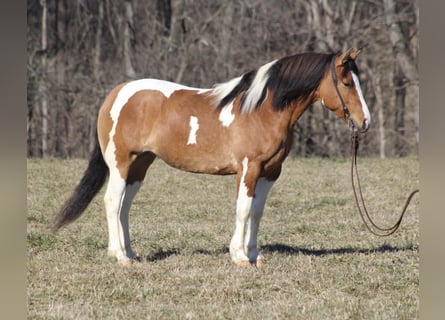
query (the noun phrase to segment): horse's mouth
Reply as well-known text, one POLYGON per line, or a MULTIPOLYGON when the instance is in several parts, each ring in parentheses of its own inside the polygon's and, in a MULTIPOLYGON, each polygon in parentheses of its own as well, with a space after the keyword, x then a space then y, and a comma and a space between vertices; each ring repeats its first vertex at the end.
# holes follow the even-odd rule
POLYGON ((360 133, 366 133, 370 127, 368 121, 365 119, 361 125, 358 125, 357 122, 352 119, 349 120, 348 125, 351 131, 357 131, 360 133))

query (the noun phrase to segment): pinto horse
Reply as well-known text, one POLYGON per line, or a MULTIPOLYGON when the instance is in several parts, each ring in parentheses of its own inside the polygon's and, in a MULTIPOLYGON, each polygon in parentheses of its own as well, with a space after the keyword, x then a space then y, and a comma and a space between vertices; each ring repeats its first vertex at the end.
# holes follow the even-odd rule
POLYGON ((233 262, 241 266, 253 264, 262 265, 263 259, 257 248, 257 235, 268 192, 280 175, 282 164, 291 149, 294 125, 308 106, 319 100, 330 110, 356 130, 366 131, 372 121, 360 87, 358 71, 355 60, 361 50, 350 50, 343 53, 302 53, 275 60, 225 83, 218 84, 210 89, 193 88, 166 81, 151 79, 136 80, 120 84, 111 91, 100 108, 97 123, 98 140, 85 173, 75 190, 54 220, 53 232, 79 217, 109 177, 104 200, 109 233, 108 253, 124 265, 130 264, 137 258, 131 247, 128 218, 129 209, 150 165, 158 157, 173 167, 190 172, 220 175, 236 174, 237 191, 235 229, 230 245, 230 255, 233 262))

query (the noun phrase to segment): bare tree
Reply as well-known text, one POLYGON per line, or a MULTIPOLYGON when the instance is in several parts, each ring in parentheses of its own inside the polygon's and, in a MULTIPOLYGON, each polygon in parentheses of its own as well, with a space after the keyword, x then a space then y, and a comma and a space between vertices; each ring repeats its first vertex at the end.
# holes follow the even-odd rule
MULTIPOLYGON (((93 63, 93 70, 95 82, 97 86, 101 86, 102 82, 102 66, 101 62, 102 52, 103 25, 104 19, 104 3, 99 0, 98 5, 97 26, 95 36, 95 41, 93 63)), ((94 150, 96 130, 95 120, 94 117, 91 117, 90 121, 89 150, 94 150)))
MULTIPOLYGON (((417 42, 412 49, 410 45, 412 34, 409 34, 410 30, 417 30, 417 22, 411 22, 412 28, 402 26, 406 19, 403 19, 399 9, 403 6, 410 5, 415 10, 410 12, 412 16, 416 19, 418 18, 417 11, 417 6, 415 1, 405 1, 403 3, 392 0, 383 0, 383 4, 386 24, 388 29, 388 34, 396 60, 399 66, 400 73, 396 71, 394 82, 396 90, 396 111, 395 130, 400 131, 399 137, 396 141, 396 153, 400 148, 400 138, 403 138, 404 132, 404 122, 406 87, 405 79, 412 88, 412 98, 415 112, 414 117, 414 121, 416 133, 415 136, 418 145, 418 104, 419 94, 417 65, 415 57, 417 46, 417 42)), ((401 155, 407 154, 404 151, 401 155)))
POLYGON ((46 0, 39 0, 42 7, 41 24, 42 28, 41 33, 41 67, 43 74, 43 76, 40 82, 40 94, 41 98, 40 101, 41 105, 42 123, 41 148, 43 157, 49 156, 48 155, 48 102, 46 82, 47 58, 47 53, 48 49, 47 42, 47 12, 48 12, 46 0))
MULTIPOLYGON (((370 1, 346 0, 286 1, 278 2, 254 0, 214 1, 195 0, 119 1, 113 0, 97 1, 42 0, 36 3, 28 0, 28 156, 84 157, 88 155, 94 142, 97 109, 108 91, 117 84, 138 77, 159 78, 199 87, 208 87, 254 69, 274 59, 299 52, 310 51, 332 52, 367 45, 358 61, 363 92, 376 122, 369 133, 363 137, 362 154, 382 156, 400 154, 400 150, 409 154, 418 152, 415 145, 418 129, 418 84, 416 60, 417 48, 418 9, 415 0, 386 0, 370 1)), ((294 155, 335 157, 349 154, 349 129, 316 103, 301 117, 295 129, 294 155)))
POLYGON ((131 48, 131 44, 133 35, 134 26, 133 17, 134 15, 132 1, 130 0, 125 0, 125 9, 124 32, 124 40, 123 38, 124 45, 124 49, 123 56, 124 54, 125 73, 127 77, 131 79, 136 77, 136 73, 133 66, 131 58, 132 58, 131 48))

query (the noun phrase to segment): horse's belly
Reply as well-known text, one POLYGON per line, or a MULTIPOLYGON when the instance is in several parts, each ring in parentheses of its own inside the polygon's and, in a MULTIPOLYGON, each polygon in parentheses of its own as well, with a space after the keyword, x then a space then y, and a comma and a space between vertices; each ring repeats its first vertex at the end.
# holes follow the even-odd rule
POLYGON ((207 117, 190 115, 184 115, 179 112, 168 114, 163 114, 161 118, 158 118, 156 125, 146 140, 146 148, 154 153, 160 158, 173 167, 183 170, 192 172, 214 174, 231 174, 236 173, 236 160, 231 149, 230 138, 224 130, 214 114, 206 114, 207 117))
POLYGON ((189 147, 164 150, 157 150, 156 155, 169 165, 175 168, 190 172, 223 175, 227 175, 236 173, 236 163, 230 155, 218 152, 210 152, 206 150, 201 150, 195 146, 189 146, 189 147))

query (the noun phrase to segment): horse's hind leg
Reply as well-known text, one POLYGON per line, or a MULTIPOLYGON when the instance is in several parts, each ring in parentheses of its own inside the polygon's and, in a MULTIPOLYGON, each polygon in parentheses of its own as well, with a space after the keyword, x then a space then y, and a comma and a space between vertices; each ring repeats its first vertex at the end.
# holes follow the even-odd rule
POLYGON ((129 211, 132 204, 134 198, 141 186, 142 181, 135 181, 132 183, 126 185, 125 190, 123 197, 122 202, 119 218, 123 234, 124 248, 126 255, 130 260, 136 258, 136 254, 134 252, 131 247, 130 235, 129 230, 129 211))
POLYGON ((125 247, 127 254, 130 258, 136 257, 131 248, 129 230, 129 211, 132 204, 134 198, 136 194, 140 188, 145 177, 147 169, 152 163, 156 157, 152 152, 146 152, 141 154, 134 160, 129 169, 128 176, 126 182, 127 183, 124 197, 122 203, 120 218, 121 222, 124 232, 124 241, 125 247))
POLYGON ((129 228, 129 212, 132 202, 140 187, 145 176, 146 170, 155 158, 154 154, 148 152, 140 155, 133 161, 128 170, 127 178, 124 181, 116 170, 117 174, 113 174, 110 170, 110 180, 105 197, 105 201, 109 231, 109 255, 116 257, 120 263, 125 264, 130 263, 136 256, 131 247, 129 228))
POLYGON ((124 178, 122 178, 117 168, 110 168, 110 174, 107 188, 105 193, 104 200, 105 207, 108 226, 108 234, 109 238, 108 245, 108 255, 115 257, 121 262, 127 261, 131 258, 127 256, 124 243, 124 232, 120 220, 121 207, 126 188, 126 182, 124 178))

